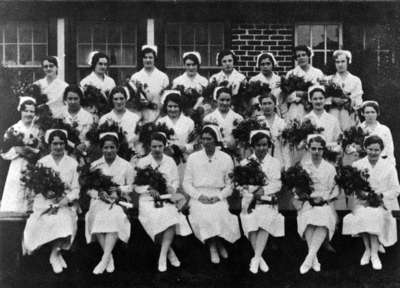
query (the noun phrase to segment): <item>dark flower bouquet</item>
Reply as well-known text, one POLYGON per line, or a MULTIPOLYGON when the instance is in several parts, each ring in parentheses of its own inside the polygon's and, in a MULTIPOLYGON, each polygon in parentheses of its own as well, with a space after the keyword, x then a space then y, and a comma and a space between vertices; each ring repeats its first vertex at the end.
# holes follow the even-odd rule
POLYGON ((257 81, 253 81, 248 83, 247 86, 247 94, 252 98, 258 96, 262 94, 271 92, 271 88, 270 88, 269 84, 263 82, 259 80, 257 81))
POLYGON ((253 159, 249 159, 249 162, 245 165, 236 166, 230 176, 234 185, 234 190, 231 196, 228 197, 228 201, 229 207, 231 213, 237 215, 242 211, 245 213, 251 213, 254 209, 256 204, 259 197, 256 196, 256 192, 266 184, 266 175, 262 170, 260 165, 257 161, 253 159), (242 195, 240 191, 240 187, 247 187, 249 186, 258 186, 252 191, 248 191, 251 193, 246 193, 242 195))
POLYGON ((205 111, 203 107, 197 107, 192 113, 190 116, 194 123, 194 130, 189 134, 188 139, 188 143, 191 143, 199 140, 201 132, 203 125, 203 120, 205 113, 205 111))
POLYGON ((84 96, 82 100, 82 106, 85 107, 93 107, 96 109, 95 113, 100 117, 105 114, 109 112, 110 110, 108 103, 108 95, 104 93, 99 89, 91 85, 87 85, 84 87, 84 96))
MULTIPOLYGON (((280 87, 284 97, 284 100, 292 93, 296 91, 308 92, 308 88, 312 86, 312 82, 307 81, 302 77, 297 76, 292 74, 287 78, 283 76, 281 78, 280 87)), ((308 103, 308 98, 307 93, 303 94, 305 95, 301 102, 304 105, 308 103)))
POLYGON ((28 86, 25 94, 30 96, 34 98, 36 101, 36 105, 40 107, 40 106, 44 105, 48 102, 48 98, 46 94, 43 94, 42 95, 40 86, 35 84, 31 84, 33 85, 28 86))
POLYGON ((300 163, 296 163, 296 164, 288 169, 282 173, 282 183, 291 191, 296 195, 299 200, 303 202, 311 200, 311 195, 314 189, 313 186, 313 182, 310 176, 306 170, 302 167, 300 163))
POLYGON ((34 122, 35 124, 43 133, 52 127, 55 119, 48 105, 43 105, 39 107, 38 106, 36 113, 35 119, 34 122))
POLYGON ((293 119, 295 120, 290 121, 288 125, 282 132, 281 136, 284 144, 288 144, 292 146, 293 147, 297 147, 302 141, 306 140, 308 135, 318 133, 316 134, 320 133, 325 129, 321 128, 318 128, 312 123, 310 119, 306 119, 302 122, 301 122, 297 119, 293 119))
POLYGON ((186 88, 182 85, 178 85, 175 89, 179 91, 180 91, 182 98, 182 110, 186 113, 184 114, 189 114, 191 113, 187 113, 191 111, 197 102, 200 97, 202 97, 202 96, 196 89, 190 88, 186 88))
POLYGON ((330 79, 325 86, 325 91, 326 97, 338 98, 341 99, 346 100, 346 102, 342 104, 334 103, 329 104, 330 108, 343 108, 350 112, 352 112, 351 104, 351 100, 349 96, 343 91, 342 87, 336 83, 331 80, 330 79))
POLYGON ((21 156, 29 162, 34 163, 39 159, 39 154, 38 156, 39 151, 38 146, 39 148, 39 140, 30 133, 28 140, 23 139, 25 138, 24 133, 16 131, 12 126, 6 132, 4 136, 3 141, 1 145, 1 153, 5 153, 13 147, 28 147, 32 149, 25 149, 21 156))
POLYGON ((243 143, 246 145, 248 145, 250 137, 250 132, 253 130, 266 129, 266 125, 261 124, 260 122, 255 119, 251 118, 242 121, 238 123, 239 122, 235 120, 233 124, 235 127, 232 131, 232 135, 237 142, 243 143))
POLYGON ((12 93, 17 97, 26 96, 26 92, 29 88, 30 87, 30 83, 27 81, 23 81, 19 79, 17 79, 16 84, 12 85, 11 86, 12 93))
POLYGON ((382 195, 375 193, 371 187, 368 181, 369 175, 368 170, 363 170, 361 171, 354 167, 350 166, 339 166, 337 169, 337 175, 335 176, 335 180, 338 186, 343 189, 344 193, 349 196, 354 194, 358 199, 365 202, 368 206, 372 207, 376 207, 383 206, 383 202, 382 195))
POLYGON ((106 132, 113 132, 117 133, 118 137, 119 143, 118 155, 125 160, 130 161, 135 152, 131 150, 127 141, 126 135, 122 129, 116 122, 112 121, 107 121, 102 124, 98 126, 98 123, 93 123, 91 127, 86 134, 86 139, 90 142, 90 146, 87 152, 88 156, 90 162, 101 157, 102 153, 99 141, 99 135, 106 132))
MULTIPOLYGON (((136 176, 133 184, 140 186, 148 186, 153 189, 157 191, 161 195, 165 195, 168 194, 167 188, 167 184, 166 180, 161 172, 159 172, 157 168, 155 169, 148 165, 147 167, 141 168, 136 167, 136 176)), ((163 199, 160 197, 154 197, 154 204, 156 208, 163 207, 163 199)))
POLYGON ((60 201, 65 197, 66 193, 67 186, 61 179, 58 172, 54 171, 52 168, 46 167, 40 164, 35 165, 33 164, 27 164, 26 170, 22 171, 21 181, 24 187, 35 195, 40 194, 46 199, 51 200, 54 204, 47 209, 41 214, 53 214, 57 213, 59 206, 56 204, 60 201))
POLYGON ((347 152, 345 153, 357 152, 359 153, 359 157, 363 157, 366 154, 363 148, 364 139, 368 136, 368 133, 367 133, 360 127, 353 126, 346 130, 341 135, 341 140, 343 151, 347 152), (356 149, 358 145, 359 149, 356 149))
POLYGON ((130 89, 129 91, 133 91, 133 93, 131 92, 131 99, 128 101, 133 103, 134 108, 140 111, 144 109, 153 109, 151 110, 157 109, 158 105, 155 103, 149 100, 147 94, 146 90, 148 89, 148 84, 146 83, 141 83, 141 82, 136 80, 136 81, 132 83, 135 87, 137 91, 134 91, 130 83, 127 83, 126 86, 130 89))
POLYGON ((226 81, 220 84, 219 85, 217 81, 214 77, 205 88, 203 92, 204 102, 209 103, 213 103, 214 101, 213 97, 215 89, 220 86, 227 86, 228 84, 228 82, 226 81))

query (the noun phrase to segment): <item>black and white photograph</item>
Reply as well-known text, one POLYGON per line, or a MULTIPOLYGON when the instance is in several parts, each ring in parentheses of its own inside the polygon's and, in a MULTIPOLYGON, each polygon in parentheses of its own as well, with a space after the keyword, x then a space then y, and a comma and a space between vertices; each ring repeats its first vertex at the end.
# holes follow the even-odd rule
POLYGON ((5 288, 227 288, 326 288, 400 288, 399 196, 400 122, 400 0, 0 0, 0 287, 5 288))

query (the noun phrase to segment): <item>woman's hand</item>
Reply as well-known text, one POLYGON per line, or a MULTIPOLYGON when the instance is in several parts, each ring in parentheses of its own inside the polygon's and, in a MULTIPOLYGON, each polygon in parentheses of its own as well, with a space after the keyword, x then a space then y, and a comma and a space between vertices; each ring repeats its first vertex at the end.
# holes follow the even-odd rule
POLYGON ((317 204, 322 202, 325 200, 321 197, 314 197, 313 199, 314 203, 318 203, 317 204))
POLYGON ((159 198, 160 196, 159 192, 153 188, 149 188, 148 191, 151 197, 152 196, 154 198, 159 198))
POLYGON ((25 147, 21 146, 14 146, 14 149, 17 154, 21 156, 23 156, 25 153, 25 147))
POLYGON ((109 192, 109 197, 113 200, 118 200, 120 198, 121 192, 120 188, 118 187, 111 187, 109 191, 110 193, 109 192))
POLYGON ((263 187, 260 187, 253 193, 257 200, 258 199, 260 199, 263 195, 264 197, 264 191, 263 187))

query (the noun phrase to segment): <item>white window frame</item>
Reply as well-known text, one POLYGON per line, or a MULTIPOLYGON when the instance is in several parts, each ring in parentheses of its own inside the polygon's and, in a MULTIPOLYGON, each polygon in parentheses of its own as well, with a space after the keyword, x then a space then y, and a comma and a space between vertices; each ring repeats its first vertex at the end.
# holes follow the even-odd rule
MULTIPOLYGON (((36 23, 46 26, 49 24, 47 22, 35 21, 10 21, 0 23, 4 26, 10 24, 17 25, 17 42, 6 42, 5 34, 5 30, 0 30, 0 36, 2 39, 2 43, 0 43, 0 46, 2 46, 2 53, 0 61, 1 64, 9 68, 40 68, 42 64, 34 65, 23 65, 19 64, 20 60, 19 45, 31 45, 32 53, 32 59, 35 59, 34 50, 35 45, 46 45, 46 55, 48 55, 49 44, 49 40, 48 29, 45 30, 47 42, 33 42, 33 30, 32 28, 31 42, 20 42, 19 36, 20 32, 20 24, 30 24, 34 25, 36 23), (6 49, 5 49, 7 45, 17 45, 17 65, 12 65, 6 64, 5 59, 6 61, 6 49)), ((41 64, 42 59, 38 59, 41 64)))
MULTIPOLYGON (((108 50, 110 45, 120 45, 121 48, 124 45, 133 45, 135 50, 135 54, 137 54, 138 43, 138 23, 122 22, 109 22, 103 23, 105 22, 91 21, 80 21, 77 23, 77 27, 83 23, 90 25, 100 24, 104 25, 104 24, 108 25, 117 24, 122 25, 126 25, 126 24, 135 26, 135 33, 136 43, 130 42, 122 42, 122 39, 119 43, 113 42, 108 42, 108 39, 106 39, 106 42, 101 44, 106 46, 106 51, 102 51, 109 56, 108 50)), ((90 38, 91 36, 90 42, 79 42, 79 32, 76 33, 76 62, 78 68, 88 68, 91 66, 88 64, 79 64, 79 45, 91 45, 91 51, 95 50, 94 49, 93 32, 93 26, 91 26, 91 33, 90 38)), ((136 68, 138 65, 137 60, 137 55, 136 56, 136 64, 130 65, 117 65, 113 64, 110 68, 136 68)))
MULTIPOLYGON (((194 23, 188 22, 167 22, 166 25, 171 24, 178 24, 179 26, 179 42, 181 43, 177 43, 179 46, 179 57, 182 57, 183 53, 182 48, 182 26, 180 25, 184 25, 188 23, 195 25, 197 24, 202 25, 207 24, 219 24, 223 26, 222 41, 222 49, 226 48, 225 47, 225 27, 223 22, 213 21, 215 22, 192 22, 194 23)), ((214 69, 219 68, 218 66, 212 58, 210 62, 210 63, 214 63, 216 65, 201 65, 201 69, 214 69)), ((172 47, 176 47, 178 45, 167 45, 167 33, 165 33, 165 37, 164 42, 165 47, 164 58, 167 59, 167 47, 172 46, 172 47)), ((210 41, 210 30, 208 30, 208 41, 207 46, 209 56, 211 52, 210 49, 213 45, 210 41)), ((181 65, 176 66, 178 65, 169 66, 165 64, 166 69, 183 69, 183 64, 181 65)), ((196 43, 196 38, 194 41, 195 45, 196 43)), ((205 55, 201 55, 203 59, 203 57, 205 55)), ((165 59, 165 63, 167 62, 165 59)))
MULTIPOLYGON (((310 25, 310 42, 307 46, 311 47, 312 49, 312 42, 313 40, 311 30, 311 26, 322 25, 324 26, 324 50, 318 49, 312 51, 319 52, 323 52, 324 54, 324 64, 327 65, 328 63, 327 55, 328 53, 326 52, 331 51, 331 50, 327 48, 327 35, 326 30, 328 25, 338 25, 339 27, 339 47, 336 49, 342 49, 343 45, 343 24, 339 22, 299 22, 295 24, 295 36, 294 34, 295 46, 299 45, 298 44, 298 34, 297 32, 298 26, 305 25, 310 25)), ((313 59, 311 59, 311 64, 313 64, 313 59)))

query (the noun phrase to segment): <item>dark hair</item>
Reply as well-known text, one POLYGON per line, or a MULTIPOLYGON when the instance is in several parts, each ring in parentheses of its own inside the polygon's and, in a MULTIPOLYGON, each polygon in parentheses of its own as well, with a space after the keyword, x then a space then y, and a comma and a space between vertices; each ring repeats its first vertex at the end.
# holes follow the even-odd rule
POLYGON ((259 96, 258 100, 260 105, 262 104, 262 100, 265 99, 269 98, 273 101, 275 105, 277 104, 277 100, 276 96, 269 92, 270 93, 263 93, 259 96))
POLYGON ((167 107, 169 102, 171 101, 176 103, 179 107, 180 111, 182 111, 182 99, 180 95, 176 93, 171 93, 165 98, 163 106, 163 112, 166 113, 167 111, 167 107))
POLYGON ((201 132, 201 136, 202 135, 206 133, 210 134, 214 139, 215 142, 218 143, 218 138, 216 133, 212 128, 208 127, 204 127, 201 132))
POLYGON ((297 58, 296 54, 298 51, 302 51, 306 52, 307 56, 310 57, 311 57, 311 52, 310 48, 305 45, 299 45, 294 48, 294 52, 295 56, 293 57, 297 58))
POLYGON ((183 58, 183 61, 185 64, 186 60, 190 60, 194 62, 198 69, 200 68, 200 66, 199 59, 193 54, 189 54, 183 58))
POLYGON ((121 93, 127 101, 128 97, 127 93, 124 87, 120 86, 116 86, 110 91, 109 98, 109 102, 112 107, 113 107, 113 96, 118 93, 121 93))
POLYGON ((324 149, 326 146, 326 142, 322 136, 316 136, 312 138, 308 141, 307 145, 308 143, 308 147, 309 146, 314 142, 320 143, 323 147, 324 149))
POLYGON ((250 143, 253 148, 259 140, 260 141, 262 139, 267 138, 268 142, 268 146, 271 147, 272 143, 272 142, 271 138, 264 133, 260 132, 257 132, 251 139, 251 143, 250 143))
POLYGON ((151 53, 153 54, 155 60, 157 59, 157 55, 155 51, 153 49, 149 48, 146 48, 142 50, 140 55, 142 59, 144 58, 146 54, 151 53))
POLYGON ((237 56, 234 54, 232 50, 225 49, 220 52, 219 53, 217 58, 218 66, 220 66, 222 65, 222 61, 223 57, 227 56, 228 55, 232 55, 233 60, 233 64, 236 65, 237 60, 237 56))
POLYGON ((371 145, 374 144, 379 144, 379 145, 382 151, 384 148, 384 143, 381 137, 380 137, 376 135, 372 135, 368 137, 364 140, 364 148, 366 148, 371 145))
POLYGON ((77 94, 79 97, 81 103, 83 99, 83 94, 82 90, 79 86, 74 84, 71 84, 65 88, 63 95, 63 101, 65 102, 67 98, 68 93, 71 92, 77 94))
POLYGON ((221 89, 220 87, 216 93, 216 98, 217 100, 222 93, 226 93, 230 95, 232 98, 232 93, 231 89, 230 89, 227 87, 222 87, 221 89))
POLYGON ((311 100, 315 92, 319 91, 320 92, 324 95, 324 98, 326 98, 326 92, 321 88, 316 88, 311 91, 309 97, 310 95, 310 100, 311 100))
POLYGON ((94 70, 98 62, 101 58, 106 58, 107 60, 107 68, 110 64, 110 60, 109 57, 105 54, 101 52, 98 52, 94 54, 91 60, 91 69, 94 70))
POLYGON ((47 57, 43 58, 42 63, 41 61, 43 67, 43 62, 45 61, 49 61, 47 62, 54 64, 58 69, 58 62, 56 58, 52 56, 45 56, 47 57))
POLYGON ((267 58, 271 61, 272 65, 272 67, 275 67, 274 60, 271 56, 271 55, 264 53, 266 54, 262 54, 259 59, 257 63, 256 62, 257 66, 260 66, 260 64, 263 60, 267 58))
POLYGON ((154 140, 162 142, 164 146, 166 145, 167 141, 167 140, 166 136, 162 134, 159 132, 155 132, 151 134, 150 143, 154 140))
POLYGON ((58 137, 62 140, 63 140, 65 145, 67 145, 67 141, 68 141, 67 137, 64 132, 63 132, 59 130, 56 130, 54 131, 49 134, 48 143, 49 144, 53 143, 54 137, 58 137))
POLYGON ((26 107, 26 106, 33 105, 35 108, 35 113, 36 111, 36 107, 37 107, 35 102, 31 100, 26 100, 28 101, 25 101, 21 104, 20 109, 20 111, 25 111, 26 107))
POLYGON ((99 142, 100 142, 100 147, 103 148, 104 146, 106 141, 111 141, 116 145, 117 149, 119 145, 119 139, 116 137, 112 135, 106 135, 102 138, 101 138, 99 142))
POLYGON ((367 102, 369 103, 365 103, 363 106, 362 104, 362 110, 363 114, 365 112, 365 108, 368 107, 370 107, 374 109, 379 116, 380 112, 380 108, 379 105, 375 104, 377 103, 372 102, 367 102))

